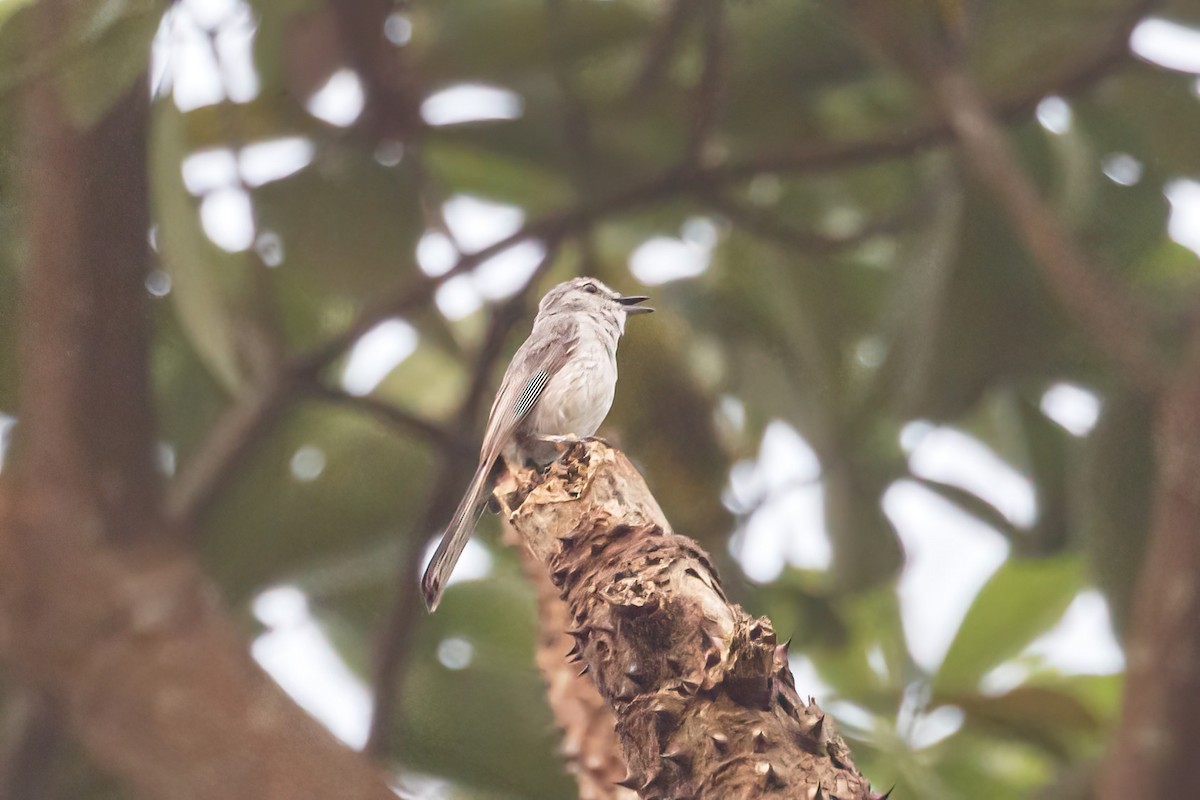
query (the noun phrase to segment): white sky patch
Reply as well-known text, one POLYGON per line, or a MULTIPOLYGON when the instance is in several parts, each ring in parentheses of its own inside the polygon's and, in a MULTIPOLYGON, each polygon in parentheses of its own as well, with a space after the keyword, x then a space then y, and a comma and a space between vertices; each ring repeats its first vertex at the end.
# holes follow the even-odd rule
POLYGON ((163 34, 166 42, 167 64, 165 69, 169 76, 164 79, 172 90, 175 103, 179 110, 185 112, 221 102, 226 96, 222 83, 220 69, 205 31, 198 24, 187 6, 179 6, 170 14, 163 34))
POLYGON ((171 90, 177 106, 182 112, 228 100, 239 103, 253 100, 260 91, 259 78, 253 62, 253 45, 256 28, 255 18, 248 4, 240 0, 187 0, 168 11, 164 16, 152 48, 152 86, 156 92, 171 90))
POLYGON ((255 187, 290 176, 310 164, 315 154, 315 145, 305 137, 284 137, 250 144, 241 149, 238 160, 241 175, 247 184, 255 187))
POLYGON ((525 216, 520 208, 512 205, 494 202, 467 195, 459 194, 449 199, 442 206, 448 228, 463 249, 468 252, 475 252, 502 240, 518 231, 523 223, 525 216))
POLYGON ((523 112, 523 100, 520 95, 508 89, 480 84, 459 84, 432 94, 421 104, 421 114, 426 123, 432 126, 439 126, 493 120, 508 120, 520 118, 523 112))
POLYGON ((960 708, 953 706, 941 706, 929 712, 915 714, 906 733, 906 739, 913 750, 921 750, 932 746, 954 734, 961 728, 965 720, 965 714, 960 708))
POLYGON ((235 14, 237 7, 242 4, 237 0, 182 0, 181 5, 200 28, 207 30, 215 30, 235 14))
POLYGON ((1049 132, 1059 135, 1065 134, 1070 130, 1073 120, 1073 115, 1070 105, 1061 97, 1052 95, 1045 98, 1037 105, 1035 115, 1040 125, 1049 132))
MULTIPOLYGON (((468 542, 446 585, 451 586, 457 583, 485 578, 492 573, 493 561, 492 556, 485 546, 472 538, 468 542)), ((440 534, 429 541, 423 555, 422 564, 422 571, 427 567, 441 539, 440 534)))
POLYGON ((1102 160, 1101 164, 1102 172, 1111 180, 1121 186, 1133 186, 1140 182, 1144 172, 1144 166, 1141 161, 1129 154, 1117 152, 1106 155, 1102 160))
POLYGON ((384 33, 389 42, 398 47, 406 46, 411 40, 413 29, 412 22, 408 16, 399 12, 394 12, 386 18, 384 26, 384 33))
POLYGON ((659 285, 673 281, 698 276, 708 269, 711 259, 711 248, 706 248, 695 243, 672 237, 654 237, 640 244, 630 256, 630 271, 638 281, 645 285, 659 285))
POLYGON ((1130 39, 1130 47, 1134 53, 1143 59, 1164 68, 1189 73, 1200 73, 1200 30, 1158 17, 1151 17, 1141 21, 1133 30, 1130 39))
POLYGON ((0 471, 2 471, 7 451, 11 442, 12 433, 13 429, 16 424, 16 419, 9 415, 0 412, 0 471))
POLYGON ((230 100, 236 103, 248 102, 259 96, 260 84, 253 58, 253 46, 256 29, 253 14, 248 4, 241 2, 235 2, 227 20, 215 34, 215 43, 224 91, 230 100))
POLYGON ((171 443, 161 441, 157 443, 156 454, 157 463, 161 473, 167 476, 172 476, 175 474, 177 465, 177 456, 175 448, 171 443))
POLYGON ((1006 559, 1009 547, 1003 536, 926 488, 911 481, 898 481, 884 493, 883 508, 899 532, 907 558, 897 589, 905 635, 914 660, 931 673, 939 666, 972 601, 982 586, 1006 559))
POLYGON ((457 671, 464 669, 470 665, 474 656, 474 647, 467 639, 460 637, 451 637, 440 641, 437 650, 437 656, 440 663, 448 669, 457 671))
POLYGON ((254 248, 264 265, 270 268, 276 267, 283 263, 285 255, 282 239, 275 231, 267 229, 260 232, 255 241, 254 248))
POLYGON ((1040 407, 1044 414, 1072 434, 1079 437, 1086 436, 1092 429, 1098 420, 1101 408, 1101 401, 1098 395, 1082 387, 1067 383, 1056 383, 1042 395, 1040 407))
POLYGON ((149 74, 152 99, 163 96, 173 88, 172 73, 170 60, 172 43, 170 39, 170 35, 174 25, 174 17, 179 11, 180 6, 171 6, 164 12, 151 44, 149 74))
POLYGON ((445 281, 437 290, 435 294, 435 301, 440 312, 450 321, 456 321, 465 318, 481 308, 483 301, 470 276, 466 275, 458 275, 445 281))
POLYGON ((1064 674, 1115 674, 1124 669, 1124 655, 1114 635, 1107 603, 1099 591, 1092 589, 1080 593, 1072 602, 1057 625, 1032 643, 1025 653, 1035 656, 1064 674))
POLYGON ((416 350, 419 339, 416 328, 401 318, 390 318, 378 324, 358 339, 352 348, 342 372, 341 383, 344 390, 351 395, 364 396, 374 391, 386 376, 416 350))
POLYGON ((161 298, 166 296, 170 293, 172 286, 172 279, 168 273, 160 269, 154 269, 147 273, 144 284, 147 291, 152 297, 161 298))
POLYGON ((915 438, 902 432, 902 445, 906 442, 911 446, 909 457, 910 470, 917 476, 953 485, 971 492, 993 505, 1014 524, 1027 527, 1035 521, 1037 509, 1034 489, 1029 480, 1015 470, 979 440, 951 427, 931 427, 926 423, 910 423, 914 425, 924 425, 923 434, 915 438))
POLYGON ((306 596, 294 586, 282 586, 266 590, 255 598, 252 605, 253 613, 269 630, 253 642, 251 651, 255 659, 294 700, 349 746, 359 749, 365 744, 369 728, 372 702, 369 690, 344 662, 310 613, 306 596))
POLYGON ((217 245, 228 252, 241 252, 250 248, 255 241, 251 201, 248 193, 238 188, 227 187, 217 189, 206 194, 200 205, 200 214, 202 226, 207 236, 217 245))
POLYGON ((181 166, 182 176, 186 187, 191 194, 199 196, 216 189, 236 186, 238 179, 238 167, 233 150, 226 148, 201 150, 190 154, 183 159, 181 166))
POLYGON ((342 68, 333 73, 322 87, 315 92, 309 99, 306 106, 310 114, 332 125, 339 127, 347 127, 353 124, 361 114, 365 105, 365 91, 361 80, 356 72, 348 68, 342 68))
POLYGON ((1168 224, 1168 232, 1172 240, 1200 255, 1200 182, 1188 179, 1178 179, 1167 182, 1164 192, 1171 206, 1168 224))
POLYGON ((820 465, 814 452, 794 428, 780 421, 773 421, 765 429, 757 462, 742 462, 731 471, 728 497, 735 511, 758 507, 732 543, 732 551, 747 576, 755 581, 768 582, 777 578, 787 563, 803 568, 826 569, 831 562, 831 548, 825 527, 823 490, 819 481, 820 465))
POLYGON ((427 231, 418 242, 416 249, 416 258, 419 266, 425 274, 435 277, 445 274, 454 266, 458 259, 458 253, 453 242, 443 233, 436 231, 427 231))
POLYGON ((510 297, 527 284, 546 254, 545 245, 539 241, 525 241, 509 247, 497 255, 485 261, 476 268, 473 279, 478 294, 487 300, 494 301, 510 297))
POLYGON ((301 482, 310 482, 315 480, 324 472, 327 462, 324 451, 314 445, 304 445, 297 449, 289 463, 289 469, 294 479, 301 482))
POLYGON ((797 693, 802 697, 812 696, 822 704, 838 695, 836 691, 820 677, 813 661, 806 656, 796 653, 789 653, 788 660, 795 682, 797 693))

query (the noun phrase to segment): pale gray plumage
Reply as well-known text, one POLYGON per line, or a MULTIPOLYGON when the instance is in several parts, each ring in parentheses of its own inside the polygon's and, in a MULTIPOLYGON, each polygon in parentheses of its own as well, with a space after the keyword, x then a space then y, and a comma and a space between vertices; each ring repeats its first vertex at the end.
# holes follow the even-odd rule
POLYGON ((518 465, 529 458, 542 464, 554 458, 554 439, 592 436, 606 417, 613 400, 617 376, 616 349, 628 315, 654 310, 637 304, 648 298, 640 296, 622 296, 594 278, 581 277, 555 286, 541 300, 531 334, 513 356, 492 406, 476 471, 421 581, 426 605, 432 612, 438 604, 446 583, 484 507, 490 474, 498 456, 518 465))

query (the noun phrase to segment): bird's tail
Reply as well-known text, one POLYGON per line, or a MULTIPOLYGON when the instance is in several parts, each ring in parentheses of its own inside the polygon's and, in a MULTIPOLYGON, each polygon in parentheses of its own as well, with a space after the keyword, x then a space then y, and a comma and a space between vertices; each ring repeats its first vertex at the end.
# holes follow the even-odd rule
POLYGON ((492 464, 490 460, 484 459, 480 464, 465 494, 447 527, 440 543, 424 573, 421 584, 425 603, 430 612, 435 611, 440 601, 447 582, 473 531, 483 510, 492 464))

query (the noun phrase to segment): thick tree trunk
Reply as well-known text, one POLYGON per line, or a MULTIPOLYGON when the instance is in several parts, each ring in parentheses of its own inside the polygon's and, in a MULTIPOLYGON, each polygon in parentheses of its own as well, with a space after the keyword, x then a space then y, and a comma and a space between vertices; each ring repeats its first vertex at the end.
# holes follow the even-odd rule
POLYGON ((565 654, 575 647, 575 639, 567 632, 573 627, 568 609, 556 587, 550 582, 544 563, 520 545, 518 533, 506 525, 506 538, 519 547, 524 571, 537 588, 538 614, 538 633, 536 662, 546 684, 548 702, 562 733, 561 751, 569 771, 578 781, 580 800, 638 800, 634 790, 618 785, 628 773, 615 728, 615 717, 589 677, 581 675, 578 663, 568 660, 565 654))
MULTIPOLYGON (((82 131, 67 117, 53 74, 32 84, 25 109, 25 212, 29 256, 23 272, 20 402, 15 455, 0 485, 0 651, 13 677, 49 702, 98 764, 127 781, 139 797, 215 800, 395 799, 379 774, 287 699, 250 658, 244 641, 215 598, 215 592, 189 557, 175 550, 163 514, 148 373, 148 311, 143 280, 148 261, 145 195, 147 88, 138 81, 95 128, 82 131)), ((65 29, 62 4, 44 2, 39 10, 45 42, 54 43, 65 29)))
POLYGON ((1153 528, 1136 589, 1128 636, 1128 660, 1122 716, 1097 795, 1102 800, 1200 797, 1200 764, 1195 757, 1200 736, 1200 497, 1200 332, 1194 335, 1190 360, 1164 394, 1159 407, 1156 442, 1158 469, 1153 528))
POLYGON ((580 661, 616 717, 616 731, 630 772, 624 782, 646 799, 740 800, 760 797, 868 799, 877 797, 854 765, 847 747, 817 704, 799 699, 788 664, 786 644, 778 644, 769 620, 752 618, 727 599, 706 554, 690 539, 674 534, 640 475, 621 453, 597 441, 577 445, 545 473, 525 470, 507 472, 496 489, 503 512, 531 552, 543 563, 568 610, 574 647, 568 657, 580 661))

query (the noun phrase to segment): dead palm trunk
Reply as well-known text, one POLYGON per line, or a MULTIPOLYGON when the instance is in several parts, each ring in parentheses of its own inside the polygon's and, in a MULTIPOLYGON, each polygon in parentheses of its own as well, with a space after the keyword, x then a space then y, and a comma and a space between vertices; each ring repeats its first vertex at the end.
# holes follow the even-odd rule
POLYGON ((817 704, 800 700, 787 663, 787 644, 779 644, 768 619, 751 617, 727 599, 706 554, 691 539, 674 534, 640 475, 621 453, 596 441, 578 445, 544 474, 526 470, 509 471, 496 489, 503 513, 529 549, 544 565, 566 606, 574 648, 565 655, 587 673, 615 716, 617 737, 630 772, 623 782, 646 799, 738 800, 765 797, 852 800, 879 798, 852 762, 848 748, 817 704))

